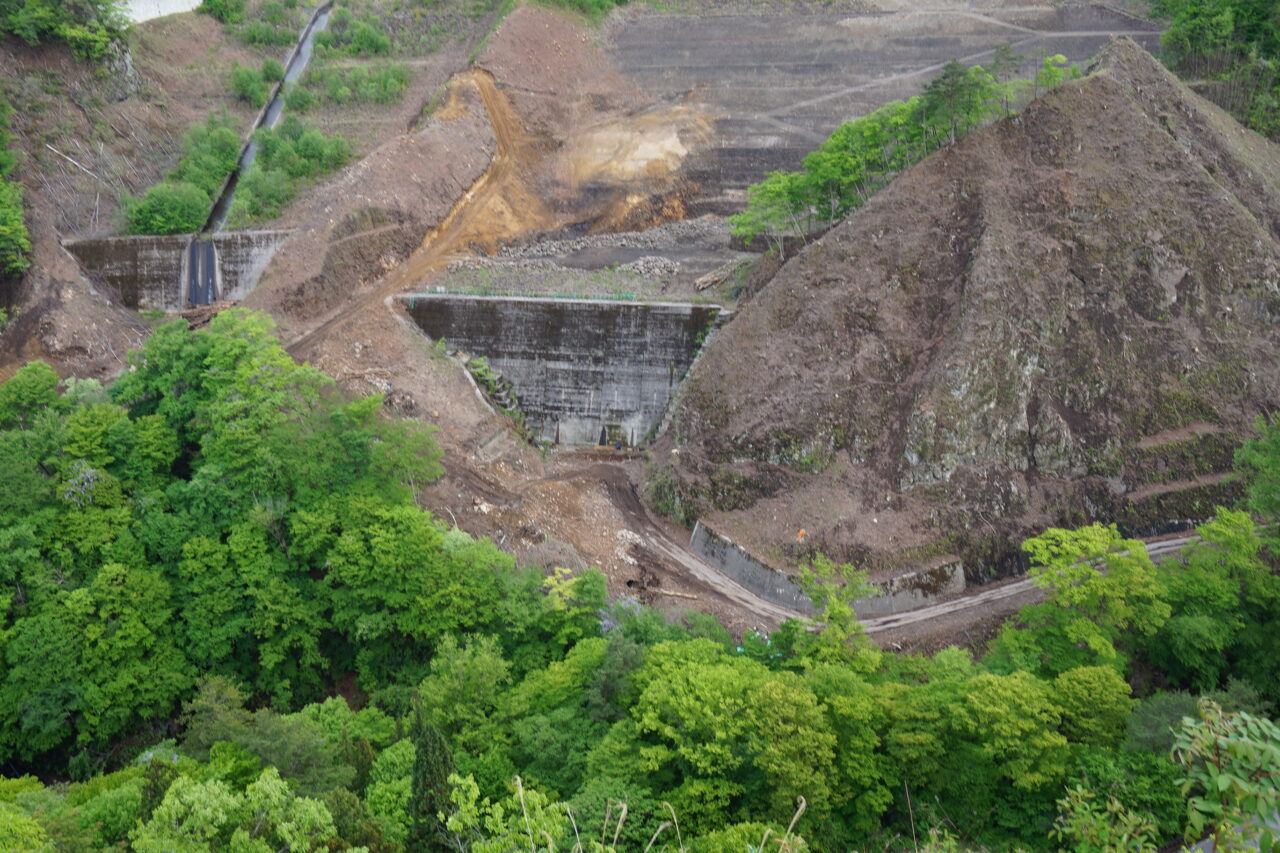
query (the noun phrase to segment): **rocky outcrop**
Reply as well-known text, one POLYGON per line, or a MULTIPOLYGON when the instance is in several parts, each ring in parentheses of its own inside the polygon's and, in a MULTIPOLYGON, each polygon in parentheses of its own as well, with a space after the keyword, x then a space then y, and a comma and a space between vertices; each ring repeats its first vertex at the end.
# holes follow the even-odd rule
MULTIPOLYGON (((1146 498, 1144 475, 1124 466, 1138 442, 1201 424, 1238 442, 1259 412, 1280 404, 1280 343, 1273 328, 1280 311, 1280 150, 1191 93, 1132 41, 1113 41, 1088 75, 1047 94, 1018 115, 971 135, 913 168, 861 210, 786 266, 715 340, 689 382, 655 475, 665 499, 711 515, 718 527, 761 550, 793 557, 815 549, 846 559, 927 553, 942 539, 1008 540, 1043 524, 1098 517, 1142 521, 1131 505, 1146 498)), ((1205 474, 1160 470, 1170 482, 1205 474)))

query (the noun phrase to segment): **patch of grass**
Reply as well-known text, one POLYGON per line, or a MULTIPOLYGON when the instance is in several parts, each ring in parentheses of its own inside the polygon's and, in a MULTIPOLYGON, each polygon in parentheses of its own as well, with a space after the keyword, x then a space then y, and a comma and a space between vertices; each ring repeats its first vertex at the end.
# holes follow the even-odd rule
POLYGON ((619 5, 624 5, 628 0, 539 0, 543 5, 568 9, 580 14, 593 22, 599 22, 614 8, 619 5))
POLYGON ((308 72, 304 85, 321 102, 343 105, 361 103, 392 104, 400 100, 409 83, 409 69, 404 63, 392 62, 369 66, 359 66, 348 68, 315 68, 308 72))

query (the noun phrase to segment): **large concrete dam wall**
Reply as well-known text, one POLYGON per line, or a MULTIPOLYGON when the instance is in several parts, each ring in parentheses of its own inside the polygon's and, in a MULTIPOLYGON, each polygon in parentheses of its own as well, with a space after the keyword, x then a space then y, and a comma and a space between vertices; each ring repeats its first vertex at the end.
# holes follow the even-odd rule
POLYGON ((544 442, 561 444, 640 443, 658 428, 671 399, 710 332, 724 314, 718 306, 623 301, 424 294, 403 298, 413 319, 426 334, 469 356, 482 356, 512 384, 529 428, 544 442))
MULTIPOLYGON (((97 238, 65 241, 64 246, 77 260, 87 276, 110 292, 120 304, 136 310, 181 311, 192 301, 203 302, 211 299, 193 299, 188 247, 192 241, 191 235, 170 235, 97 238)), ((252 290, 277 248, 291 232, 287 231, 221 232, 209 238, 215 248, 216 282, 212 298, 240 300, 252 290)))

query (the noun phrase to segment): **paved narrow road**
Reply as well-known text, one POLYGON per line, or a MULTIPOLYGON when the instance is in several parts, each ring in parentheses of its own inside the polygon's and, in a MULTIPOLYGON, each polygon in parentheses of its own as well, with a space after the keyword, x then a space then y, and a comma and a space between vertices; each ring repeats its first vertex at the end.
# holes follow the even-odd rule
MULTIPOLYGON (((872 635, 923 622, 943 616, 984 607, 1028 593, 1034 594, 1038 590, 1030 576, 1019 580, 990 588, 976 587, 973 592, 938 604, 913 610, 865 620, 863 624, 868 634, 872 635)), ((1148 543, 1147 552, 1154 562, 1162 562, 1176 555, 1183 547, 1198 540, 1197 535, 1170 539, 1163 539, 1148 543)))

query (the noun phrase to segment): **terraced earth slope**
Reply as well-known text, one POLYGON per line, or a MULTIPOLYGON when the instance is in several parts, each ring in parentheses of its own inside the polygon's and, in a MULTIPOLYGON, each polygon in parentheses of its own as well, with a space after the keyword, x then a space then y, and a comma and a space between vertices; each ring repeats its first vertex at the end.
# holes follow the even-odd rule
POLYGON ((1235 488, 1228 476, 1232 450, 1259 414, 1280 405, 1280 341, 1273 326, 1280 312, 1280 150, 1185 88, 1131 40, 1117 40, 1085 78, 1063 85, 1016 116, 967 137, 911 169, 866 206, 790 262, 712 343, 691 378, 649 480, 657 505, 681 515, 709 517, 716 528, 781 563, 816 551, 885 568, 945 550, 989 557, 1034 528, 1092 518, 1120 520, 1138 533, 1172 519, 1201 517, 1235 488))
POLYGON ((875 0, 839 0, 775 4, 735 1, 663 4, 673 10, 660 15, 637 4, 612 20, 606 48, 611 64, 658 102, 693 104, 716 118, 715 144, 698 155, 688 169, 693 190, 687 201, 690 214, 736 212, 745 200, 745 188, 771 170, 797 168, 804 154, 816 147, 844 120, 871 112, 891 100, 911 97, 953 57, 969 64, 989 62, 997 46, 1008 44, 1025 59, 1024 70, 1029 74, 1044 54, 1062 54, 1075 63, 1092 59, 1112 35, 1129 35, 1149 51, 1159 49, 1159 26, 1100 5, 1060 4, 1023 0, 940 0, 924 4, 875 0))

